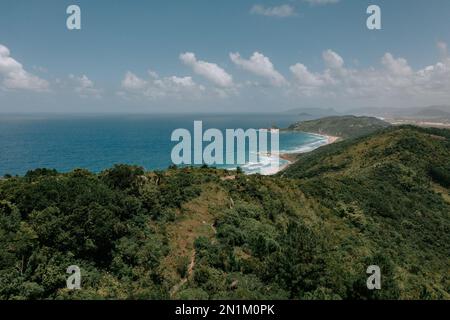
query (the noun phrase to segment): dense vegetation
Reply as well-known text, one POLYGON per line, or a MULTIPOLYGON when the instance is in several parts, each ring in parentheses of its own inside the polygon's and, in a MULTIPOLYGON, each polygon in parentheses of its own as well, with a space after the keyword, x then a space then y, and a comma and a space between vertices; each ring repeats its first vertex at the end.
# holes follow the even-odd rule
POLYGON ((0 299, 218 299, 450 299, 449 259, 450 247, 450 200, 448 183, 450 163, 450 133, 446 130, 399 127, 323 147, 301 158, 284 172, 275 177, 251 176, 208 168, 172 168, 163 172, 144 172, 142 168, 120 165, 96 175, 81 169, 65 174, 43 169, 32 171, 23 177, 10 177, 0 181, 0 299), (381 266, 382 290, 369 291, 366 286, 366 267, 373 264, 381 266), (77 264, 82 270, 82 290, 66 290, 66 268, 77 264))
POLYGON ((390 124, 377 118, 361 116, 362 117, 352 116, 332 116, 314 120, 299 122, 290 126, 288 129, 292 130, 323 134, 340 137, 345 139, 352 138, 369 134, 390 126, 390 124))

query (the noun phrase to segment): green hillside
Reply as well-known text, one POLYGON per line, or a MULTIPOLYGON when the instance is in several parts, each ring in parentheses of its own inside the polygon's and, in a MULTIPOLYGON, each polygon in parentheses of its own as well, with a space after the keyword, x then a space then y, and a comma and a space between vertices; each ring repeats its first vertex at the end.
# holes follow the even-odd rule
POLYGON ((377 118, 369 117, 345 116, 334 116, 330 117, 327 117, 315 120, 299 122, 290 126, 288 130, 292 130, 336 136, 343 138, 351 138, 365 135, 390 126, 390 124, 377 118))
POLYGON ((330 299, 450 299, 449 259, 450 245, 450 132, 446 130, 393 127, 367 136, 326 146, 304 156, 284 172, 275 177, 251 176, 209 168, 172 168, 163 172, 145 172, 137 167, 117 166, 98 175, 82 170, 61 174, 51 170, 35 170, 22 177, 12 177, 0 181, 0 299, 330 299), (66 268, 77 264, 82 270, 82 290, 65 290, 66 268), (379 265, 382 273, 382 290, 369 291, 366 286, 368 265, 379 265))
POLYGON ((443 289, 449 291, 448 272, 444 272, 450 263, 449 229, 450 207, 449 189, 450 185, 450 131, 411 127, 389 128, 383 132, 321 148, 303 157, 280 175, 301 180, 301 188, 308 197, 315 199, 344 220, 355 225, 372 244, 392 254, 392 259, 399 269, 399 278, 412 280, 434 273, 428 267, 432 265, 440 267, 443 273, 428 286, 444 284, 443 289))

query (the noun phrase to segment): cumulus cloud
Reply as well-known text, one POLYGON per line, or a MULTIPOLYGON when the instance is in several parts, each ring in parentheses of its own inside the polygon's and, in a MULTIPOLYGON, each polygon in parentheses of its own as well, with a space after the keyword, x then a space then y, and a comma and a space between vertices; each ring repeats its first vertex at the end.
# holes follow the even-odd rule
POLYGON ((49 83, 45 80, 38 77, 26 71, 20 63, 10 56, 10 50, 5 46, 0 44, 0 78, 2 81, 2 85, 4 89, 11 89, 37 91, 35 92, 49 91, 49 83))
POLYGON ((149 71, 149 79, 142 79, 128 70, 122 82, 121 86, 124 91, 120 91, 120 95, 130 95, 134 97, 144 97, 152 100, 165 98, 178 99, 193 99, 201 97, 205 91, 205 87, 194 82, 194 80, 190 77, 180 77, 176 76, 160 77, 153 71, 149 71))
POLYGON ((212 82, 216 85, 220 87, 229 87, 233 86, 233 80, 232 76, 223 69, 216 64, 199 60, 197 60, 195 54, 190 52, 182 53, 179 57, 182 62, 186 65, 192 68, 195 73, 202 76, 212 82))
POLYGON ((340 55, 333 51, 329 49, 325 51, 324 51, 322 55, 324 61, 327 66, 328 67, 332 69, 338 69, 342 68, 344 64, 344 60, 343 59, 340 55))
POLYGON ((321 76, 319 74, 311 73, 306 66, 300 63, 298 63, 290 67, 290 71, 293 73, 294 77, 296 80, 298 85, 305 87, 315 87, 324 85, 325 83, 321 76))
MULTIPOLYGON (((322 55, 326 68, 321 72, 311 72, 304 64, 298 63, 290 67, 293 78, 292 92, 298 95, 309 97, 313 96, 332 99, 341 98, 347 99, 362 98, 378 100, 382 99, 392 101, 429 101, 423 103, 433 103, 433 101, 450 99, 450 57, 446 54, 435 64, 416 70, 411 67, 405 58, 395 56, 387 51, 381 58, 379 68, 372 67, 365 69, 354 69, 345 67, 344 59, 338 54, 331 50, 325 50, 322 55)), ((441 50, 447 46, 441 43, 437 46, 441 50)))
POLYGON ((83 75, 78 77, 72 74, 68 76, 70 77, 69 78, 74 85, 74 91, 80 95, 80 97, 85 98, 92 97, 97 98, 101 98, 101 90, 97 89, 95 86, 93 81, 89 79, 86 75, 83 75))
POLYGON ((251 14, 267 16, 274 17, 282 18, 289 17, 297 15, 296 14, 294 7, 290 5, 285 4, 283 5, 271 7, 266 7, 262 5, 255 5, 251 8, 250 12, 251 14))
POLYGON ((272 63, 269 58, 258 52, 254 52, 250 59, 245 59, 241 57, 239 53, 230 53, 230 58, 232 62, 243 69, 252 73, 258 76, 268 79, 272 84, 276 86, 280 86, 287 83, 285 79, 274 67, 272 63))
POLYGON ((382 61, 382 63, 388 71, 389 72, 395 75, 403 76, 407 76, 411 74, 413 72, 411 67, 409 66, 407 61, 403 58, 394 58, 392 54, 391 53, 387 53, 383 56, 382 61))
POLYGON ((144 89, 147 85, 147 81, 144 80, 140 78, 131 72, 128 71, 122 81, 122 86, 124 89, 131 90, 139 90, 144 89))

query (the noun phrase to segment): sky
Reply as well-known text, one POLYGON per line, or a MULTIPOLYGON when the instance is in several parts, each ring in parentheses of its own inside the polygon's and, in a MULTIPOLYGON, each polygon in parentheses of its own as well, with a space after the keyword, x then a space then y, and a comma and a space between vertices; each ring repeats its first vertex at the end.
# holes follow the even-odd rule
POLYGON ((295 108, 334 108, 338 110, 373 107, 415 107, 450 103, 450 58, 447 46, 450 42, 450 0, 287 0, 269 1, 247 0, 154 0, 150 1, 126 0, 42 0, 38 1, 0 0, 0 113, 56 112, 61 113, 112 112, 119 113, 202 112, 278 112, 295 108), (78 5, 81 10, 81 30, 69 30, 66 25, 68 5, 78 5), (369 30, 366 25, 368 5, 378 5, 381 10, 381 30, 369 30))

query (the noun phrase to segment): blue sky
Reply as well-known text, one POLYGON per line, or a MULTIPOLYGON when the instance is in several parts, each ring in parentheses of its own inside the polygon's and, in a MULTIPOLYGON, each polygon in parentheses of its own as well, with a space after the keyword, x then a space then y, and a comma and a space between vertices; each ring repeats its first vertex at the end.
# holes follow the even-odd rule
POLYGON ((450 0, 399 0, 395 1, 337 0, 236 1, 184 0, 121 1, 115 0, 78 1, 44 0, 38 1, 2 0, 0 6, 0 112, 85 112, 238 111, 278 111, 299 107, 331 107, 335 108, 409 106, 440 104, 450 101, 450 65, 446 44, 450 44, 450 0), (66 27, 66 8, 73 3, 81 7, 82 30, 69 32, 66 27), (382 12, 382 30, 368 30, 366 26, 366 8, 371 4, 379 5, 382 12))

